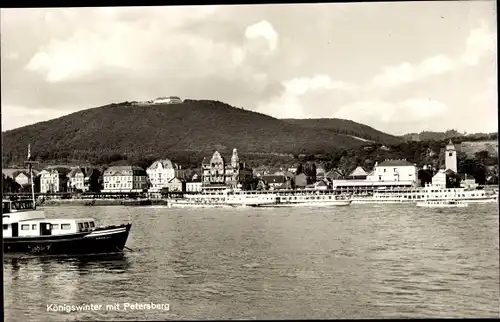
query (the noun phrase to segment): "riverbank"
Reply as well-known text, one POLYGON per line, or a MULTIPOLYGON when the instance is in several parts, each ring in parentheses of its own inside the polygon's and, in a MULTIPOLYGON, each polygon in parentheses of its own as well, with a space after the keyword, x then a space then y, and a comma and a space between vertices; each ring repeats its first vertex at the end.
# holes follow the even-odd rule
POLYGON ((49 200, 45 200, 42 204, 38 205, 42 207, 45 206, 105 206, 137 206, 160 205, 167 205, 167 199, 51 199, 49 200))

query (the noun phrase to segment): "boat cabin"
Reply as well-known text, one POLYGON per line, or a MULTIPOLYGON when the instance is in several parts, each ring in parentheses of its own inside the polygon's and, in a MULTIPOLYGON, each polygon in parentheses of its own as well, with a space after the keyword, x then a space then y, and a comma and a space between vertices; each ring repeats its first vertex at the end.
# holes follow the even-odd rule
POLYGON ((21 201, 3 201, 2 221, 3 238, 16 237, 33 237, 71 234, 90 231, 94 230, 98 225, 96 220, 92 218, 58 219, 46 218, 44 212, 40 210, 35 210, 29 207, 30 202, 25 200, 21 201))

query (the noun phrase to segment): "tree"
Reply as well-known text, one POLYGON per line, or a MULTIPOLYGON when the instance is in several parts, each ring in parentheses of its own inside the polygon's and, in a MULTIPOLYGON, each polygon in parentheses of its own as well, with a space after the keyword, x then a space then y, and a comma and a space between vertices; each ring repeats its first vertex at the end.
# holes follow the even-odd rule
POLYGON ((432 183, 432 179, 433 175, 432 176, 432 171, 428 170, 419 170, 418 173, 418 179, 420 180, 421 186, 425 186, 425 184, 430 183, 432 183))
POLYGON ((460 186, 461 179, 459 175, 458 174, 453 172, 454 173, 447 174, 446 177, 446 188, 459 188, 460 186))
POLYGON ((304 167, 302 163, 301 163, 297 166, 296 175, 302 174, 300 173, 304 173, 304 167))

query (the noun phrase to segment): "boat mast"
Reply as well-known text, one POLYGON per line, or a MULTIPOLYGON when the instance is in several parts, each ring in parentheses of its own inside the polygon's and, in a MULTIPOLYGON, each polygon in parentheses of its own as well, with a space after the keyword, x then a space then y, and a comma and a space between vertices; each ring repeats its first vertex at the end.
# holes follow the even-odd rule
POLYGON ((32 164, 37 163, 39 162, 35 161, 32 161, 31 158, 30 143, 28 146, 28 154, 27 161, 23 162, 28 164, 29 173, 30 173, 31 184, 32 200, 33 204, 33 208, 36 209, 36 204, 34 188, 34 182, 33 177, 32 164))

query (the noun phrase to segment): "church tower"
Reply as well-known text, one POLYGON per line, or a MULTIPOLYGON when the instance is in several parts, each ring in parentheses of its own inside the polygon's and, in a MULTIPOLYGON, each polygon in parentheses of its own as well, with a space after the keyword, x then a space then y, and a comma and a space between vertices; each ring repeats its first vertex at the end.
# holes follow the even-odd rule
POLYGON ((233 169, 238 169, 239 167, 239 159, 237 151, 236 147, 235 149, 234 147, 233 152, 231 159, 231 164, 233 169))
POLYGON ((457 173, 457 153, 456 149, 450 138, 450 140, 445 151, 445 170, 449 169, 457 173))

